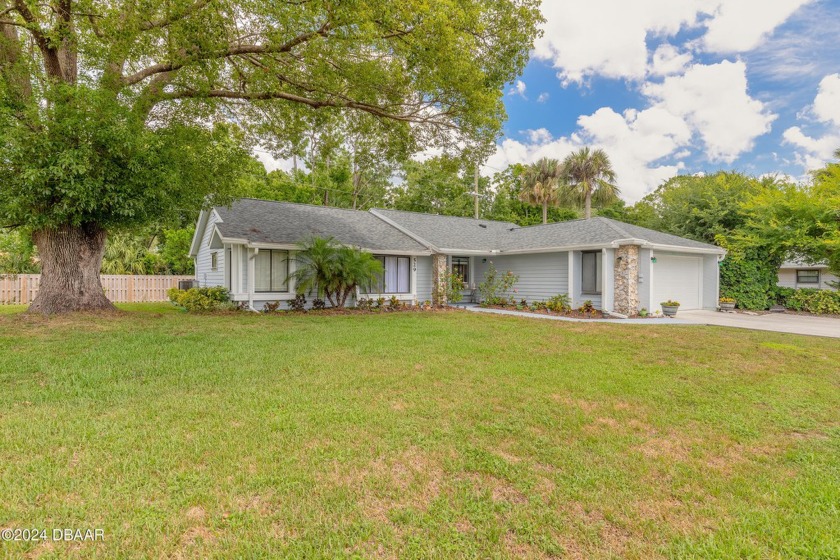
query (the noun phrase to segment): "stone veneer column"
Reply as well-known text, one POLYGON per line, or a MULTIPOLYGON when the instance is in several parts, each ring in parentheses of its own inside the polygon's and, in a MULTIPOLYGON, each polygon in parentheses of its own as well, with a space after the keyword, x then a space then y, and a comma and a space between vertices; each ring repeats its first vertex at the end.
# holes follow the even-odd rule
POLYGON ((640 249, 638 245, 622 245, 617 248, 615 252, 614 279, 614 308, 615 312, 626 315, 634 315, 638 312, 639 300, 638 293, 639 263, 640 249))
POLYGON ((446 294, 446 286, 445 286, 447 271, 447 256, 443 254, 432 254, 432 301, 434 305, 446 305, 447 301, 446 294))

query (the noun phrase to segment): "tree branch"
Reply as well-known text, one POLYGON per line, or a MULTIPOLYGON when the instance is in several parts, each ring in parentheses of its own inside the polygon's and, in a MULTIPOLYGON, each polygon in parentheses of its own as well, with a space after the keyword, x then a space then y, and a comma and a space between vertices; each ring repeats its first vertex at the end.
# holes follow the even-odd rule
POLYGON ((133 85, 159 73, 176 71, 192 62, 200 60, 229 58, 233 56, 267 54, 279 54, 289 52, 299 45, 319 36, 326 36, 331 28, 330 22, 325 22, 320 28, 314 31, 301 34, 283 44, 275 45, 244 44, 231 47, 224 51, 213 53, 199 53, 180 62, 157 63, 121 79, 124 85, 133 85))
POLYGON ((419 124, 431 124, 451 128, 458 128, 446 118, 451 112, 445 111, 424 115, 422 110, 432 105, 422 104, 410 111, 402 113, 396 113, 375 105, 348 100, 314 99, 287 92, 278 91, 266 92, 247 92, 217 89, 208 91, 185 90, 160 94, 160 99, 165 100, 192 99, 207 99, 212 98, 233 100, 258 101, 282 99, 306 105, 315 109, 331 107, 336 108, 348 108, 362 111, 378 117, 404 122, 419 124))
POLYGON ((152 20, 145 22, 140 25, 140 29, 143 31, 147 31, 166 27, 199 11, 209 3, 209 0, 200 0, 180 13, 169 17, 156 20, 152 20))

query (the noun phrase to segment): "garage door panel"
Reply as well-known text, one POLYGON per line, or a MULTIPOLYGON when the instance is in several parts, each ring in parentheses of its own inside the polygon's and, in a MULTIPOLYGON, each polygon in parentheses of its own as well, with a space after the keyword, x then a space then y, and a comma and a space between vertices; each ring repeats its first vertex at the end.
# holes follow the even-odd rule
POLYGON ((702 259, 700 257, 664 255, 656 255, 656 261, 653 265, 653 298, 652 305, 657 307, 663 301, 672 300, 679 301, 682 309, 700 309, 702 259))

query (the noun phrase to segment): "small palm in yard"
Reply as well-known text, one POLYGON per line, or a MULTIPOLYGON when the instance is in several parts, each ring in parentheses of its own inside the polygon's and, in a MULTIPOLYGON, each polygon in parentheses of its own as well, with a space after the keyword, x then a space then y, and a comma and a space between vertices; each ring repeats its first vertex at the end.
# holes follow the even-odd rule
POLYGON ((585 206, 585 219, 591 218, 591 208, 593 200, 600 205, 608 204, 618 199, 619 189, 614 183, 616 176, 608 156, 604 150, 600 149, 590 150, 587 146, 578 151, 568 155, 562 164, 563 176, 567 185, 564 193, 565 197, 576 204, 585 206))
POLYGON ((383 272, 381 263, 370 254, 351 247, 340 247, 336 253, 336 266, 334 282, 334 290, 337 307, 343 308, 349 295, 354 292, 357 286, 366 286, 376 282, 383 272))
POLYGON ((542 158, 535 163, 527 167, 522 175, 523 189, 520 198, 524 203, 542 206, 543 216, 543 224, 547 223, 548 205, 557 206, 560 202, 560 184, 562 168, 556 159, 542 158))
POLYGON ((350 247, 340 246, 332 237, 327 238, 313 238, 299 244, 300 250, 295 256, 296 270, 289 275, 289 279, 295 278, 298 293, 316 293, 318 297, 325 297, 333 307, 343 308, 349 295, 359 286, 373 283, 382 273, 382 266, 372 255, 350 247))

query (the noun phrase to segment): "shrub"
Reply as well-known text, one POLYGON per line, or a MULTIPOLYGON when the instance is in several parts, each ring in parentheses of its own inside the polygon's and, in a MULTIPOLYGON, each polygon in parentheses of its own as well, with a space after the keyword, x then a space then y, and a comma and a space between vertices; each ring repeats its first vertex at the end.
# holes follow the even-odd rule
POLYGON ((464 283, 463 279, 457 272, 451 271, 444 276, 442 285, 436 288, 434 296, 435 302, 441 302, 444 298, 449 303, 455 304, 461 301, 463 297, 462 292, 464 288, 464 283))
POLYGON ((789 309, 796 311, 805 311, 816 314, 840 314, 840 292, 828 290, 808 289, 791 290, 794 292, 785 298, 785 306, 789 309))
POLYGON ((386 300, 384 297, 378 297, 375 301, 375 309, 380 310, 384 307, 386 300))
POLYGON ((366 298, 360 298, 357 302, 356 306, 358 310, 369 311, 373 304, 373 300, 366 298))
POLYGON ((287 304, 289 308, 293 311, 300 312, 305 311, 305 306, 307 302, 306 298, 304 294, 297 294, 294 299, 288 301, 287 304))
POLYGON ((479 284, 478 288, 482 301, 490 305, 504 305, 508 302, 501 295, 512 290, 519 278, 511 271, 507 271, 505 274, 499 275, 492 260, 490 261, 488 269, 485 273, 484 277, 484 281, 479 284))
POLYGON ((392 295, 389 299, 388 302, 389 306, 392 310, 396 310, 401 308, 402 305, 400 300, 396 295, 392 295))
POLYGON ((229 302, 230 298, 228 290, 223 287, 208 287, 204 288, 194 288, 184 291, 177 295, 176 304, 191 312, 200 311, 212 311, 218 309, 220 305, 229 302))
POLYGON ((591 300, 585 300, 579 310, 580 312, 585 313, 593 313, 595 310, 594 306, 591 300))
POLYGON ((761 310, 769 308, 772 302, 772 296, 775 292, 776 284, 778 280, 776 264, 768 257, 751 256, 747 257, 735 254, 729 254, 720 264, 720 291, 737 300, 739 307, 745 309, 761 310))
POLYGON ((266 302, 263 307, 263 312, 268 313, 272 313, 277 311, 280 306, 280 301, 276 301, 274 302, 266 302))
POLYGON ((325 300, 318 298, 317 298, 313 300, 312 305, 312 309, 315 310, 323 310, 326 308, 326 304, 325 300))
POLYGON ((641 308, 639 312, 639 316, 643 318, 647 317, 649 314, 647 309, 645 308, 641 308))
POLYGON ((179 297, 185 292, 177 287, 173 287, 167 291, 167 295, 170 302, 177 304, 179 297))
POLYGON ((571 301, 568 294, 559 294, 552 297, 544 304, 547 310, 557 313, 562 313, 571 309, 571 301))

